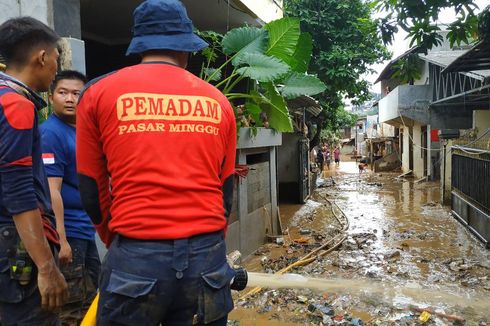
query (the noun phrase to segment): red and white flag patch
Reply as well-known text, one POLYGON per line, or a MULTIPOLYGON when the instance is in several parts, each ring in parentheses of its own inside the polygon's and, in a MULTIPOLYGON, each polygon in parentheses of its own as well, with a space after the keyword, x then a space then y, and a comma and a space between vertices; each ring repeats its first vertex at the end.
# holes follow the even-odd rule
POLYGON ((55 158, 54 153, 43 153, 42 155, 43 163, 46 165, 51 164, 55 164, 55 158))

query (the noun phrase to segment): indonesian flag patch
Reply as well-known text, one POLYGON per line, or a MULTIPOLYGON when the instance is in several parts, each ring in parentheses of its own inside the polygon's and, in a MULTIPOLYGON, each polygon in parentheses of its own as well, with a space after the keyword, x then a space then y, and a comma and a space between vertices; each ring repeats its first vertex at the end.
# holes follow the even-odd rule
POLYGON ((54 164, 55 162, 55 158, 54 153, 43 153, 42 156, 43 162, 45 165, 54 164))

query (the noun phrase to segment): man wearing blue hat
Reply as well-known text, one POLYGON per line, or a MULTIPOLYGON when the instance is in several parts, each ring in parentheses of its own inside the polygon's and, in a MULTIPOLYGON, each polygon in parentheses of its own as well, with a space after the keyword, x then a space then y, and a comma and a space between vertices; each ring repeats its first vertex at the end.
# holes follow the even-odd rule
POLYGON ((100 294, 97 316, 97 325, 192 325, 226 325, 227 315, 233 306, 230 290, 230 283, 235 274, 226 261, 226 248, 224 236, 231 207, 236 146, 236 132, 235 119, 231 105, 219 90, 185 70, 189 54, 205 48, 208 44, 193 33, 193 26, 182 3, 176 0, 147 0, 137 7, 134 13, 133 37, 126 55, 140 55, 143 61, 139 64, 119 70, 89 83, 81 97, 77 111, 77 165, 82 203, 94 223, 101 238, 110 247, 102 266, 99 288, 100 294))

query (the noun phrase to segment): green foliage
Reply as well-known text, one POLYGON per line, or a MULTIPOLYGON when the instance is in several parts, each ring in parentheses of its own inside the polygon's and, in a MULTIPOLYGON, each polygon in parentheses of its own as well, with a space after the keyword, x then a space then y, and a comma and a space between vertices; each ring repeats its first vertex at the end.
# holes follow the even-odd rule
POLYGON ((425 53, 433 47, 441 43, 443 39, 438 33, 440 29, 436 23, 442 10, 449 8, 453 8, 458 18, 446 28, 450 31, 447 36, 452 47, 455 44, 459 45, 463 42, 468 44, 472 40, 477 38, 478 30, 478 20, 474 10, 478 8, 474 0, 441 0, 419 1, 377 0, 372 0, 370 6, 381 12, 387 12, 386 16, 377 20, 380 33, 385 44, 391 44, 393 40, 393 35, 397 32, 399 27, 406 31, 409 35, 411 45, 416 45, 420 47, 421 51, 425 53))
POLYGON ((394 78, 398 78, 402 84, 405 83, 413 84, 413 82, 421 77, 421 70, 422 62, 417 54, 413 53, 405 58, 399 60, 393 67, 394 72, 392 76, 394 78))
POLYGON ((243 76, 256 80, 260 82, 267 82, 275 80, 289 71, 290 67, 283 61, 277 58, 258 53, 246 53, 241 56, 238 62, 239 65, 244 65, 246 66, 237 69, 237 73, 243 76))
POLYGON ((313 47, 312 38, 311 34, 307 33, 302 33, 298 40, 298 45, 295 52, 291 58, 289 62, 292 70, 297 72, 304 73, 307 71, 310 63, 313 47))
POLYGON ((286 16, 300 17, 302 30, 312 35, 312 54, 310 72, 314 74, 327 85, 326 90, 317 96, 324 109, 322 113, 323 125, 319 127, 336 128, 337 114, 344 115, 338 108, 342 106, 343 97, 348 97, 359 103, 365 102, 369 97, 369 83, 362 79, 363 75, 372 71, 369 66, 387 60, 390 56, 378 33, 378 24, 371 17, 375 7, 363 0, 284 0, 286 16))
POLYGON ((267 114, 270 126, 274 126, 274 130, 281 132, 289 132, 293 131, 293 127, 286 104, 285 100, 279 93, 273 83, 268 83, 264 85, 266 91, 263 106, 264 110, 267 114))
POLYGON ((215 82, 232 103, 236 102, 243 103, 244 99, 246 104, 235 108, 241 126, 248 126, 253 121, 252 127, 265 126, 281 132, 290 132, 294 130, 284 97, 292 98, 304 95, 312 95, 320 93, 327 88, 317 77, 305 73, 308 67, 312 49, 311 35, 301 33, 300 22, 298 18, 284 18, 269 23, 262 28, 248 27, 235 28, 222 37, 222 41, 217 37, 211 40, 211 48, 214 53, 203 53, 208 63, 203 65, 201 76, 209 82, 215 82), (233 93, 235 86, 243 80, 248 80, 253 89, 246 93, 233 93), (219 67, 211 67, 217 53, 222 53, 228 56, 227 60, 219 67), (223 78, 221 72, 227 67, 232 68, 232 72, 223 78))
POLYGON ((266 51, 268 44, 268 34, 266 30, 253 27, 242 27, 240 28, 233 29, 224 36, 221 44, 223 51, 226 55, 234 55, 234 64, 239 60, 240 55, 245 54, 257 53, 261 54, 266 51))
POLYGON ((482 11, 478 17, 478 33, 480 37, 480 39, 484 39, 488 37, 490 37, 490 5, 489 5, 482 11))
POLYGON ((280 92, 285 98, 290 99, 298 97, 304 94, 314 94, 321 93, 325 89, 325 85, 316 77, 293 72, 286 77, 280 87, 280 92))
POLYGON ((301 32, 300 29, 299 19, 295 18, 286 18, 274 21, 265 26, 269 33, 269 47, 267 51, 267 55, 275 57, 289 63, 297 48, 301 32))

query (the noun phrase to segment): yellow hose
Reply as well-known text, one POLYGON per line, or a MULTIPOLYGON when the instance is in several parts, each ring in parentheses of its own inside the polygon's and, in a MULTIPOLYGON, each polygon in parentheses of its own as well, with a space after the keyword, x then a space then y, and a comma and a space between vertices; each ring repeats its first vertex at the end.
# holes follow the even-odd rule
POLYGON ((96 326, 96 322, 97 308, 99 299, 99 295, 97 292, 97 294, 89 308, 83 320, 82 321, 80 326, 96 326))

